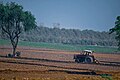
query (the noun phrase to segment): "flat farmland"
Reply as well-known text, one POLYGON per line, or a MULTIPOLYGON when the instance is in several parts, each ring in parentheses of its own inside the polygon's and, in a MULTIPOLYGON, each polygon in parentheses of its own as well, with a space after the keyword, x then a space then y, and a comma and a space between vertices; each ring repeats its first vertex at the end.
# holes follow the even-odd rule
POLYGON ((78 54, 81 52, 74 51, 70 51, 58 50, 41 48, 25 47, 18 47, 17 51, 20 51, 21 53, 21 57, 19 58, 10 58, 4 57, 9 53, 11 53, 12 49, 11 47, 5 46, 0 46, 0 78, 1 80, 4 79, 9 80, 13 79, 24 80, 33 80, 31 79, 40 80, 82 80, 110 80, 108 79, 119 80, 120 78, 120 55, 118 54, 112 54, 94 53, 95 58, 101 63, 97 64, 91 64, 79 63, 75 63, 73 58, 74 54, 78 54))

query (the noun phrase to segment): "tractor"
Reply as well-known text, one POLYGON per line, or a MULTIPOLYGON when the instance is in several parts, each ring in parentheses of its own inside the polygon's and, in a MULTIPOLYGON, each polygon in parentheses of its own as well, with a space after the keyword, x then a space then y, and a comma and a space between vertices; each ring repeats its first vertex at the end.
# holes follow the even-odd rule
POLYGON ((85 50, 81 52, 83 53, 81 54, 75 54, 74 56, 75 62, 80 63, 97 63, 98 62, 95 58, 93 54, 93 51, 89 50, 85 50))

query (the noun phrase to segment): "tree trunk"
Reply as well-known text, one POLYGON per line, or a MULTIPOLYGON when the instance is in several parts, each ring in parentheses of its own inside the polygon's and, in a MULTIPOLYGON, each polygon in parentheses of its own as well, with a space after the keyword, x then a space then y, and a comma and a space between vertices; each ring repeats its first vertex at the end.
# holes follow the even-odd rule
POLYGON ((15 58, 16 50, 17 46, 15 45, 13 45, 13 55, 15 58))
POLYGON ((17 35, 16 39, 12 40, 14 39, 10 38, 11 40, 12 45, 13 49, 12 53, 13 51, 13 57, 15 57, 16 51, 17 46, 19 37, 17 35))

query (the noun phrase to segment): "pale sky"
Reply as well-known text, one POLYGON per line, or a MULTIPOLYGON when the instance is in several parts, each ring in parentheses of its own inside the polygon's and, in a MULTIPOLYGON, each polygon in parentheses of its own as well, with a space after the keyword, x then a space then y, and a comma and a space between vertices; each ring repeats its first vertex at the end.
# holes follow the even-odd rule
POLYGON ((45 23, 43 24, 47 27, 53 27, 53 24, 56 23, 61 23, 60 28, 65 28, 70 29, 70 28, 74 29, 78 29, 82 30, 87 29, 98 31, 107 31, 114 26, 114 22, 115 22, 117 16, 120 16, 120 0, 0 0, 0 1, 7 2, 15 2, 23 6, 24 10, 26 10, 31 11, 31 12, 35 17, 38 25, 40 25, 40 23, 45 23))

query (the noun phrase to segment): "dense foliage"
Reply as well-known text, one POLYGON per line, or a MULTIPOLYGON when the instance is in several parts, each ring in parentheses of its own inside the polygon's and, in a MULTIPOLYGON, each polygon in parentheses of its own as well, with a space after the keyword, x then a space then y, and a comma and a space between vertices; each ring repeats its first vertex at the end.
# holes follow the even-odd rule
POLYGON ((16 50, 18 42, 20 35, 22 32, 23 31, 27 31, 33 28, 35 28, 36 25, 34 16, 29 12, 28 11, 24 11, 22 6, 17 4, 13 2, 9 3, 5 3, 7 4, 0 3, 0 26, 1 32, 6 34, 10 40, 13 47, 13 55, 15 55, 16 50))
POLYGON ((108 46, 116 46, 117 44, 116 40, 115 39, 115 34, 109 34, 109 32, 101 32, 90 30, 81 30, 83 31, 76 29, 67 29, 61 28, 63 29, 58 28, 54 27, 56 28, 51 28, 40 26, 42 27, 37 27, 37 28, 30 31, 26 33, 23 33, 21 37, 21 40, 25 41, 38 42, 43 42, 56 43, 71 44, 86 45, 93 45, 108 46))
POLYGON ((118 16, 115 23, 115 27, 111 29, 110 28, 110 33, 111 33, 115 32, 116 34, 116 36, 115 37, 118 42, 119 49, 120 51, 120 16, 118 16))

